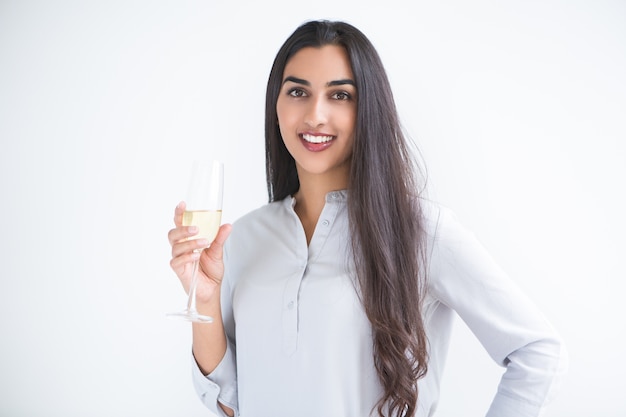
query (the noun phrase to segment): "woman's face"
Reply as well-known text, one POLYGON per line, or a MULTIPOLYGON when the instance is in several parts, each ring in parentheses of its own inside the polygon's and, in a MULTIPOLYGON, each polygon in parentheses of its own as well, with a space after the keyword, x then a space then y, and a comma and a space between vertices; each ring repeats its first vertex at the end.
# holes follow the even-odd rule
POLYGON ((308 176, 325 176, 327 180, 338 181, 345 185, 347 181, 355 129, 357 92, 347 53, 341 46, 327 45, 319 48, 309 47, 301 49, 288 61, 284 71, 282 85, 276 105, 279 126, 285 146, 295 160, 301 183, 308 176))

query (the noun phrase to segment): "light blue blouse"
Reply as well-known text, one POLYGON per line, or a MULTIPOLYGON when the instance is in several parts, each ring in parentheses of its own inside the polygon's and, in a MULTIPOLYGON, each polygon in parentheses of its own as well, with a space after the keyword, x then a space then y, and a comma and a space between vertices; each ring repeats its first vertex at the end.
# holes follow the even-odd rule
MULTIPOLYGON (((345 190, 327 194, 325 205, 308 247, 302 226, 294 210, 295 200, 290 198, 263 206, 236 221, 225 248, 225 275, 222 287, 223 320, 229 343, 225 357, 211 375, 204 376, 192 359, 194 386, 203 403, 217 415, 223 415, 217 401, 234 409, 240 417, 360 417, 376 415, 375 405, 381 395, 381 387, 373 364, 371 330, 352 280, 348 221, 345 190)), ((534 305, 496 264, 472 234, 462 227, 450 211, 429 202, 424 202, 429 258, 428 292, 423 310, 429 345, 429 373, 419 381, 418 417, 434 416, 455 312, 463 319, 495 361, 506 368, 487 416, 527 417, 538 416, 554 395, 566 367, 567 357, 560 338, 534 305)))

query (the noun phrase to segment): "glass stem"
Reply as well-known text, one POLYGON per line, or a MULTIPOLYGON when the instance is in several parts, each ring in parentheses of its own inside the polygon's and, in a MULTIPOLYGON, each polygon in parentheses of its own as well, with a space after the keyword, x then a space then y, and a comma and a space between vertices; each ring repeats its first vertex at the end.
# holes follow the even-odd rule
MULTIPOLYGON (((192 273, 192 277, 190 286, 189 291, 189 297, 187 306, 187 310, 190 312, 197 313, 196 303, 197 281, 197 273, 199 265, 199 258, 193 262, 192 273)), ((196 253, 200 252, 199 250, 195 250, 196 253)))

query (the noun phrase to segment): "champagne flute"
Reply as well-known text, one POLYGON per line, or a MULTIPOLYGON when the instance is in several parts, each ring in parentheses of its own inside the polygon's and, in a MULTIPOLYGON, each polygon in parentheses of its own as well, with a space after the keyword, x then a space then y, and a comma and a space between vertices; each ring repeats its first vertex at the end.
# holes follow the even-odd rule
MULTIPOLYGON (((223 163, 219 161, 203 161, 197 160, 193 162, 185 210, 182 221, 183 226, 198 226, 198 233, 188 239, 194 239, 205 238, 210 244, 215 238, 221 223, 223 188, 223 163)), ((189 289, 187 308, 181 312, 169 313, 168 317, 179 318, 192 322, 211 323, 213 318, 199 313, 196 308, 197 274, 200 260, 196 259, 193 263, 191 283, 189 289)), ((196 249, 195 252, 199 252, 204 249, 196 249)))

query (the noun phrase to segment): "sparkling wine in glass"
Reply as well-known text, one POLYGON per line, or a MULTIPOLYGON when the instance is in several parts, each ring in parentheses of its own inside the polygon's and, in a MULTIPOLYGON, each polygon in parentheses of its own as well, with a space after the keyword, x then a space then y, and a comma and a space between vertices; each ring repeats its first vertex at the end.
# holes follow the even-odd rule
MULTIPOLYGON (((215 238, 221 223, 223 187, 223 163, 219 161, 194 161, 187 197, 185 210, 182 221, 183 226, 198 226, 198 233, 189 239, 205 238, 210 244, 215 238)), ((193 264, 191 281, 187 308, 180 312, 167 314, 169 317, 180 318, 193 322, 210 323, 214 321, 212 317, 199 314, 196 307, 197 275, 199 260, 195 260, 193 264)), ((197 249, 198 253, 203 249, 197 249)))

